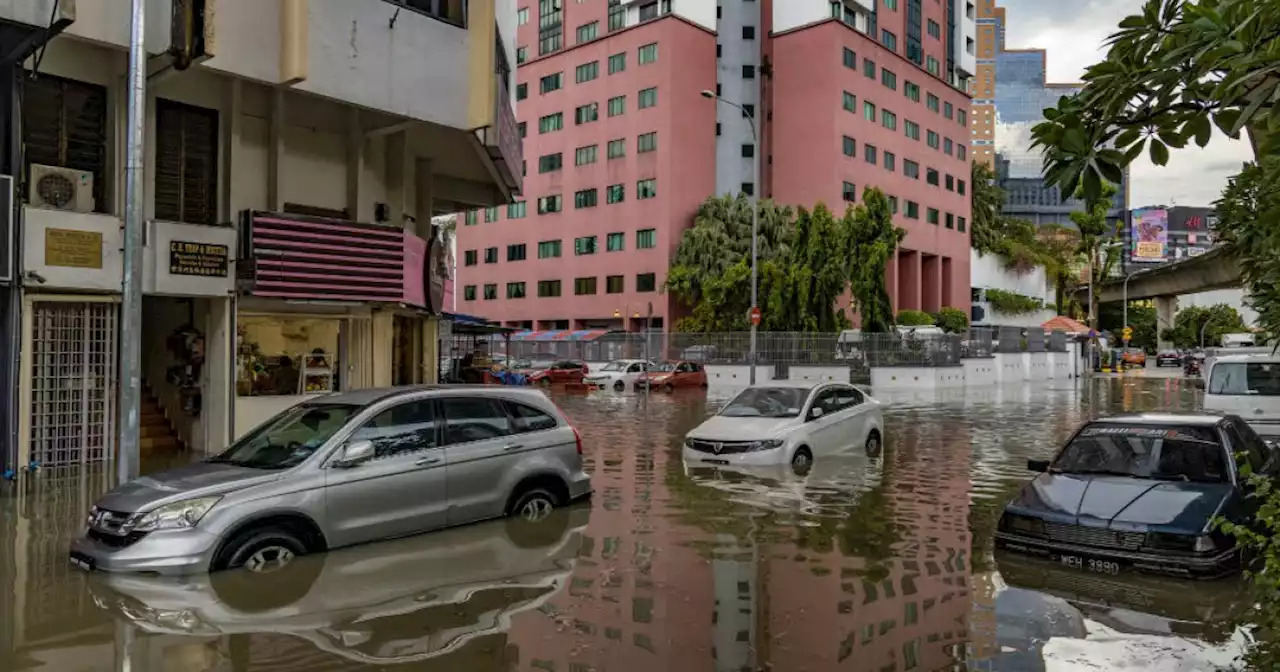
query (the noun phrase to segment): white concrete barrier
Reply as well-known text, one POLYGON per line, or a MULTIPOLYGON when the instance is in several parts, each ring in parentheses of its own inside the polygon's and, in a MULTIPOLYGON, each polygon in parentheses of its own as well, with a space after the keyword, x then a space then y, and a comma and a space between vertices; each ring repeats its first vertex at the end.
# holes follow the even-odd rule
POLYGON ((1029 353, 995 353, 994 357, 998 380, 1001 384, 1017 382, 1027 380, 1026 372, 1028 363, 1024 356, 1029 353))
MULTIPOLYGON (((742 386, 749 384, 750 376, 750 366, 746 364, 709 364, 704 366, 706 372, 709 385, 724 384, 742 386)), ((774 365, 757 365, 756 370, 757 383, 766 382, 774 378, 774 365)))
POLYGON ((962 388, 965 384, 965 372, 962 366, 950 367, 871 367, 871 386, 873 390, 931 390, 951 388, 962 388))
POLYGON ((804 365, 804 366, 793 365, 788 368, 788 379, 794 381, 805 381, 817 383, 828 382, 836 382, 849 383, 851 378, 850 367, 843 365, 821 366, 804 365))
POLYGON ((998 363, 994 358, 974 358, 961 360, 965 387, 985 387, 999 384, 1000 376, 997 369, 998 363))

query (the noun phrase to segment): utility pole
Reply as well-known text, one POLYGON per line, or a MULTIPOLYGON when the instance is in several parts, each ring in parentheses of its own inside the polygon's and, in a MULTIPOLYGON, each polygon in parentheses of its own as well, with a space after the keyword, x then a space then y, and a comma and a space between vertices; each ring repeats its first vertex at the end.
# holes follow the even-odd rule
POLYGON ((119 457, 117 463, 117 477, 119 484, 135 478, 139 475, 140 450, 141 346, 144 208, 144 158, 147 58, 145 48, 145 0, 132 0, 128 83, 126 172, 122 299, 119 336, 120 367, 119 386, 119 457))

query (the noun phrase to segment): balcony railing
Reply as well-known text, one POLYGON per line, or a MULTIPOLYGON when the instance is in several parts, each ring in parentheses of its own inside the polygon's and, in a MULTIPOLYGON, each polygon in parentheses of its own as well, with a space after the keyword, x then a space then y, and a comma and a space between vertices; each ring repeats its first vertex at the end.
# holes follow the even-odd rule
POLYGON ((422 239, 395 228, 294 214, 246 211, 241 219, 239 278, 250 295, 291 300, 321 300, 398 303, 425 306, 424 268, 426 244, 422 239))

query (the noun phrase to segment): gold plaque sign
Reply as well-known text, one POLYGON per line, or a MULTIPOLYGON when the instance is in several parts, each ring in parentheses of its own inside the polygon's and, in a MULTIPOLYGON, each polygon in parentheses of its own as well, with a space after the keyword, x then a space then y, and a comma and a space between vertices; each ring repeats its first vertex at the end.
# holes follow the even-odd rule
POLYGON ((103 269, 103 236, 102 232, 48 228, 45 231, 45 265, 54 266, 93 269, 103 269))

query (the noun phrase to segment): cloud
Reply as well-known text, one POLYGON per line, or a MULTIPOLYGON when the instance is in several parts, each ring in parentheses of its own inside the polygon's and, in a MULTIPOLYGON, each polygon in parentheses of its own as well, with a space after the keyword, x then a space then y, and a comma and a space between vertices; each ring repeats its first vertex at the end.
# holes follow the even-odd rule
MULTIPOLYGON (((1079 80, 1088 66, 1106 57, 1105 41, 1125 16, 1140 12, 1142 0, 1075 0, 1059 2, 1040 0, 997 0, 1006 10, 1006 47, 1011 48, 1041 48, 1047 50, 1047 79, 1051 82, 1074 82, 1079 80)), ((1131 207, 1160 204, 1209 205, 1220 196, 1228 178, 1239 171, 1241 163, 1252 159, 1252 152, 1247 142, 1232 140, 1216 132, 1208 148, 1202 149, 1195 146, 1172 150, 1168 166, 1155 167, 1146 155, 1135 161, 1131 169, 1131 207)))

